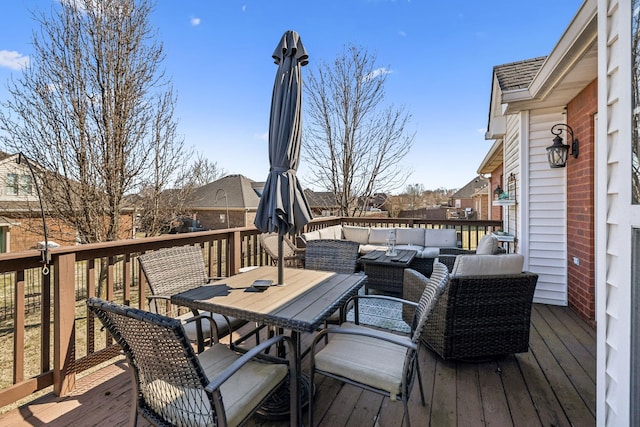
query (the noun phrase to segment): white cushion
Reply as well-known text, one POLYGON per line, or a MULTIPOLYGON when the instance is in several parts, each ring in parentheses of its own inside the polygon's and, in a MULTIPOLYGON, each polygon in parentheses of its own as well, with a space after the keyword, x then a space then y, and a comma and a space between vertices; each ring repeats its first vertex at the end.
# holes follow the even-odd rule
POLYGON ((321 240, 322 239, 342 239, 342 227, 339 225, 336 225, 328 227, 319 230, 321 240))
POLYGON ((420 228, 395 228, 396 236, 396 245, 413 245, 422 247, 424 244, 424 229, 420 228))
MULTIPOLYGON (((364 336, 341 334, 332 334, 327 345, 318 352, 315 357, 315 365, 318 370, 329 372, 387 391, 391 399, 395 400, 400 391, 404 361, 407 348, 384 341, 364 336)), ((339 328, 371 331, 370 328, 344 322, 339 328)), ((408 344, 412 341, 407 337, 393 335, 397 339, 404 339, 408 344)), ((382 335, 392 335, 391 333, 382 331, 374 331, 382 335)))
POLYGON ((376 245, 366 244, 364 245, 360 245, 359 248, 359 253, 362 254, 366 254, 375 250, 387 251, 388 247, 389 246, 383 245, 376 245))
POLYGON ((457 247, 457 235, 455 229, 425 229, 424 231, 425 235, 424 246, 427 247, 457 247))
POLYGON ((351 226, 346 225, 342 227, 342 231, 345 240, 348 240, 356 242, 360 244, 367 244, 369 239, 369 228, 365 227, 351 226))
POLYGON ((494 236, 490 234, 487 234, 480 239, 476 248, 476 255, 490 255, 498 253, 498 239, 494 236))
POLYGON ((440 254, 440 248, 438 247, 425 247, 416 255, 420 258, 437 258, 440 254))
POLYGON ((369 244, 378 245, 385 245, 387 244, 390 233, 394 231, 392 228, 379 228, 371 227, 369 234, 369 244))
POLYGON ((451 274, 453 276, 490 275, 508 275, 522 273, 524 261, 524 256, 520 254, 507 254, 503 255, 457 255, 451 274))
POLYGON ((314 230, 316 231, 313 231, 305 233, 302 234, 302 237, 305 241, 306 242, 313 240, 321 239, 320 238, 320 234, 318 230, 314 230))

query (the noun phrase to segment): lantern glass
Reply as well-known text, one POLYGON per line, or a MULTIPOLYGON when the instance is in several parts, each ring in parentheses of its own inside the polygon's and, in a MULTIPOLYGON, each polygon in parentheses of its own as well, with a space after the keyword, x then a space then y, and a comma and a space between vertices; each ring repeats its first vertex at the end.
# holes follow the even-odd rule
POLYGON ((564 145, 561 137, 555 136, 553 145, 546 148, 548 157, 548 161, 551 168, 560 168, 565 167, 569 148, 569 145, 564 145))

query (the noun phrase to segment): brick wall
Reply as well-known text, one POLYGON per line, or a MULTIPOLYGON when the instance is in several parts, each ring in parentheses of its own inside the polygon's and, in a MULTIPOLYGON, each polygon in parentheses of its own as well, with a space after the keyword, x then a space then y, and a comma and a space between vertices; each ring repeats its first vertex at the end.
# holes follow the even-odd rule
POLYGON ((593 183, 595 174, 594 165, 594 116, 597 111, 597 80, 594 80, 567 105, 567 123, 572 127, 575 136, 579 141, 579 156, 576 160, 570 155, 567 161, 567 238, 568 264, 568 302, 570 307, 591 324, 595 324, 595 269, 594 210, 594 192, 593 183), (574 264, 574 257, 579 261, 579 265, 574 264))

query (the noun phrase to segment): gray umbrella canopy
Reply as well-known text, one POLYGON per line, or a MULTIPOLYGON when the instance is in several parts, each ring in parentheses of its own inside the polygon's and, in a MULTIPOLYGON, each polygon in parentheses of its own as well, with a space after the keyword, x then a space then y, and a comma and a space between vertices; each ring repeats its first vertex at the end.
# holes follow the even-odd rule
MULTIPOLYGON (((308 63, 308 56, 297 32, 286 30, 273 54, 274 61, 278 66, 273 91, 270 116, 269 133, 269 151, 270 169, 258 208, 254 224, 262 232, 277 232, 280 236, 279 257, 282 253, 282 239, 284 234, 297 232, 313 218, 296 174, 300 159, 301 130, 302 84, 301 67, 308 63)), ((279 258, 279 282, 282 283, 282 260, 279 258)))

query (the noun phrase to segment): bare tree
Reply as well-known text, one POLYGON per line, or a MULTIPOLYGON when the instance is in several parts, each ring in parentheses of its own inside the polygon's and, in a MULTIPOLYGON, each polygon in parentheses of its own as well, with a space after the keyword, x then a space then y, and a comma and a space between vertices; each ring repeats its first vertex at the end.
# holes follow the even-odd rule
POLYGON ((376 57, 365 50, 348 45, 332 64, 324 63, 311 70, 305 87, 308 103, 306 113, 309 125, 304 128, 303 158, 310 166, 313 181, 324 190, 333 192, 340 207, 340 215, 361 215, 374 194, 389 192, 399 188, 405 183, 411 171, 401 168, 400 162, 410 149, 415 134, 405 132, 411 116, 404 109, 384 105, 384 87, 388 73, 385 69, 376 67, 376 57))
POLYGON ((207 159, 200 153, 192 163, 188 165, 187 161, 192 157, 190 153, 170 153, 164 152, 157 155, 154 163, 155 173, 151 176, 151 180, 144 185, 141 191, 137 194, 133 203, 139 208, 137 221, 140 229, 148 236, 156 235, 178 215, 190 215, 189 204, 191 197, 196 189, 223 176, 226 172, 215 163, 207 159), (162 160, 166 158, 179 159, 181 163, 169 163, 162 160))
POLYGON ((405 192, 407 197, 408 207, 410 209, 415 209, 422 206, 422 200, 425 189, 424 190, 424 185, 420 184, 411 184, 406 186, 405 192))
POLYGON ((33 55, 23 73, 8 83, 11 100, 2 103, 0 114, 0 140, 7 149, 23 153, 48 172, 46 178, 41 176, 44 197, 51 213, 74 227, 82 243, 121 239, 120 216, 125 196, 153 184, 156 194, 169 181, 166 177, 187 159, 182 139, 177 136, 174 109, 176 98, 160 66, 164 58, 162 45, 155 40, 155 33, 149 25, 149 16, 153 8, 151 0, 62 0, 55 3, 49 14, 37 13, 33 15, 40 28, 33 36, 33 55))

